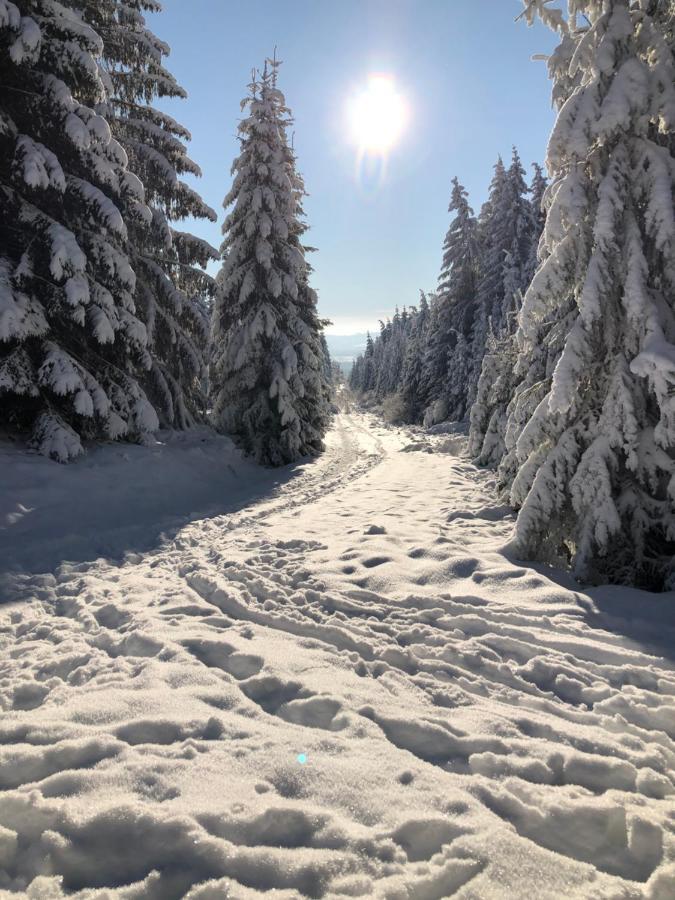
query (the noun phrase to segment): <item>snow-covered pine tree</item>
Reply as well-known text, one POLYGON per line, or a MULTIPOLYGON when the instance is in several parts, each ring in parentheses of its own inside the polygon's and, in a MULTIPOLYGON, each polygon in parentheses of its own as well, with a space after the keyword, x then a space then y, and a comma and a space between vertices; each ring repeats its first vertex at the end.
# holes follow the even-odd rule
MULTIPOLYGON (((476 389, 483 354, 488 335, 499 329, 495 316, 499 319, 503 303, 504 271, 504 263, 508 240, 505 210, 507 204, 506 169, 500 154, 495 165, 487 200, 482 206, 478 219, 478 232, 480 248, 480 264, 477 291, 475 321, 472 336, 472 388, 476 389)), ((473 390, 469 406, 473 405, 475 395, 473 390)))
POLYGON ((128 256, 129 228, 148 226, 153 215, 144 202, 143 184, 126 169, 126 154, 94 107, 106 98, 96 59, 102 51, 101 38, 69 8, 51 0, 0 0, 0 191, 3 207, 0 229, 0 413, 2 423, 18 433, 32 428, 32 443, 41 452, 63 462, 82 452, 82 438, 141 438, 158 426, 157 416, 136 377, 151 366, 145 325, 137 318, 133 296, 137 280, 128 256))
POLYGON ((512 327, 510 319, 514 309, 514 300, 526 287, 531 274, 529 266, 534 227, 532 208, 527 196, 528 190, 524 177, 525 173, 517 151, 514 146, 510 167, 506 170, 500 157, 496 164, 488 200, 481 211, 480 222, 481 254, 481 274, 478 287, 478 302, 471 348, 471 372, 469 382, 469 405, 473 404, 476 398, 482 363, 489 335, 501 336, 512 327))
POLYGON ((387 391, 387 379, 386 362, 388 351, 387 346, 391 336, 392 330, 392 324, 390 318, 385 321, 380 320, 380 333, 374 342, 374 363, 376 376, 374 388, 375 392, 375 396, 379 401, 383 398, 387 391))
POLYGON ((371 391, 375 385, 376 373, 374 363, 374 342, 369 331, 366 336, 366 343, 363 354, 360 354, 355 360, 350 374, 349 383, 351 389, 358 394, 364 394, 371 391))
MULTIPOLYGON (((322 330, 320 337, 320 342, 322 353, 322 363, 324 376, 326 385, 329 386, 333 384, 335 370, 325 334, 322 330)), ((331 324, 329 320, 326 324, 331 324)))
POLYGON ((363 370, 363 378, 361 390, 365 393, 375 389, 376 373, 374 361, 375 352, 374 347, 374 341, 369 331, 366 337, 366 345, 363 357, 364 361, 363 370))
POLYGON ((301 183, 295 170, 295 158, 285 135, 291 116, 277 82, 278 61, 267 61, 263 73, 254 74, 242 106, 249 113, 239 126, 241 151, 233 166, 234 181, 224 205, 234 207, 224 222, 223 265, 219 273, 212 327, 212 356, 211 377, 214 422, 218 428, 233 435, 247 452, 264 464, 281 465, 321 451, 329 414, 320 340, 321 324, 316 311, 316 294, 308 284, 308 268, 301 239, 306 227, 300 216, 301 183))
MULTIPOLYGON (((566 311, 558 310, 559 318, 548 333, 548 341, 544 342, 544 330, 540 340, 531 338, 532 320, 527 352, 522 352, 527 339, 519 325, 514 338, 517 349, 517 358, 513 374, 514 389, 508 406, 504 432, 504 454, 499 462, 498 481, 500 488, 509 490, 519 466, 516 450, 517 441, 547 389, 548 380, 562 348, 562 343, 575 309, 574 296, 570 293, 567 299, 566 311)), ((573 34, 565 25, 562 12, 545 4, 539 6, 527 3, 523 14, 531 23, 538 14, 545 23, 560 34, 560 42, 548 59, 548 68, 552 83, 552 103, 560 110, 580 84, 582 76, 578 67, 571 64, 576 52, 578 35, 573 34)), ((544 228, 538 248, 539 264, 543 267, 557 239, 553 237, 553 219, 549 220, 549 208, 553 201, 554 185, 548 184, 541 202, 544 210, 544 228)), ((574 195, 568 198, 568 215, 574 216, 574 195)), ((542 328, 547 330, 551 323, 541 320, 542 328)), ((568 265, 573 266, 573 254, 569 254, 568 265)), ((540 283, 541 290, 546 290, 544 281, 540 283)), ((534 288, 534 278, 530 283, 530 288, 534 288)), ((495 450, 495 463, 498 455, 495 450)))
POLYGON ((205 241, 174 227, 174 223, 187 217, 216 220, 216 214, 179 176, 201 174, 198 166, 189 158, 185 144, 190 138, 189 132, 173 118, 151 106, 157 98, 187 96, 163 63, 170 48, 148 29, 143 13, 161 11, 158 0, 74 0, 83 17, 103 38, 101 74, 107 87, 107 98, 96 110, 106 118, 129 159, 129 168, 144 183, 146 200, 152 211, 152 222, 130 230, 130 259, 137 277, 136 298, 138 313, 146 325, 152 365, 143 384, 164 424, 185 429, 205 414, 204 390, 209 326, 208 298, 213 295, 214 281, 203 269, 210 260, 218 259, 218 252, 205 241))
MULTIPOLYGON (((319 318, 317 312, 317 294, 310 284, 313 268, 306 257, 317 251, 315 247, 300 243, 299 245, 304 256, 304 266, 298 282, 298 297, 295 304, 297 319, 290 333, 299 354, 299 375, 304 393, 299 402, 302 421, 310 422, 314 420, 320 432, 321 447, 323 448, 323 437, 332 414, 334 393, 331 374, 332 364, 324 329, 331 324, 331 320, 319 318)), ((299 242, 308 230, 303 203, 307 193, 303 177, 297 167, 297 158, 292 144, 286 148, 289 158, 289 177, 293 188, 296 205, 293 228, 299 242)), ((275 57, 269 62, 272 69, 272 84, 276 88, 279 64, 275 57)), ((288 110, 289 124, 292 120, 288 110)), ((282 136, 287 137, 284 130, 282 136)))
POLYGON ((422 356, 421 374, 418 391, 420 404, 422 408, 422 414, 419 420, 422 423, 428 410, 433 410, 434 402, 440 391, 437 371, 439 358, 437 343, 439 297, 436 291, 424 293, 429 307, 424 339, 421 346, 422 356))
MULTIPOLYGON (((505 454, 505 434, 507 423, 507 409, 513 395, 517 381, 514 371, 517 360, 517 335, 507 327, 501 334, 496 334, 490 327, 482 361, 475 402, 471 408, 468 453, 480 465, 496 467, 505 454)), ((514 310, 507 318, 507 323, 515 319, 519 300, 514 296, 514 310)))
MULTIPOLYGON (((493 234, 502 248, 501 286, 495 281, 490 288, 495 304, 490 315, 484 308, 481 315, 487 334, 482 357, 479 347, 474 347, 476 365, 480 359, 480 374, 476 388, 475 400, 470 411, 469 453, 481 465, 496 466, 505 454, 506 411, 518 384, 516 335, 518 314, 522 304, 522 295, 531 281, 536 267, 537 253, 545 219, 543 204, 546 181, 540 166, 535 163, 529 203, 525 196, 524 173, 517 152, 514 148, 512 163, 504 178, 504 187, 498 196, 503 215, 495 217, 493 234)), ((489 248, 486 255, 486 285, 490 284, 489 272, 494 260, 489 248)), ((498 273, 499 267, 494 265, 493 276, 498 273)))
POLYGON ((388 320, 383 327, 377 343, 375 355, 375 362, 377 375, 376 388, 376 394, 378 401, 396 392, 400 389, 407 338, 407 314, 405 310, 402 315, 397 306, 392 321, 388 320))
POLYGON ((356 393, 361 393, 363 381, 363 372, 364 358, 363 354, 359 354, 354 360, 348 378, 348 384, 351 390, 356 393))
POLYGON ((420 290, 420 298, 419 309, 411 314, 401 378, 401 393, 407 422, 414 423, 420 422, 424 414, 425 398, 423 390, 424 368, 424 354, 427 341, 430 312, 428 301, 424 292, 420 290))
MULTIPOLYGON (((504 222, 506 245, 503 261, 503 296, 501 310, 497 320, 496 316, 497 310, 492 315, 494 328, 499 332, 513 330, 512 323, 508 319, 520 295, 526 290, 532 275, 530 268, 533 243, 539 243, 536 233, 540 219, 540 213, 535 217, 534 208, 528 195, 530 190, 525 181, 525 173, 518 152, 514 146, 511 164, 506 172, 504 222)), ((542 187, 537 183, 538 190, 542 187)))
POLYGON ((529 190, 532 221, 530 232, 530 245, 525 273, 523 292, 527 289, 539 264, 539 245, 544 228, 546 214, 544 204, 544 199, 548 181, 541 166, 537 163, 532 163, 534 171, 529 190))
POLYGON ((476 219, 469 204, 467 192, 455 177, 452 182, 453 187, 448 211, 456 213, 444 240, 441 273, 439 278, 438 297, 433 317, 425 363, 429 407, 425 415, 425 422, 429 425, 447 418, 462 419, 467 411, 467 374, 471 366, 466 357, 474 326, 479 255, 476 219))
MULTIPOLYGON (((673 586, 675 541, 675 249, 673 133, 675 129, 675 74, 672 42, 666 39, 663 3, 658 0, 573 0, 566 19, 560 13, 551 23, 563 34, 562 51, 551 63, 554 79, 561 73, 560 110, 549 145, 548 168, 552 175, 542 263, 526 295, 521 316, 520 362, 537 403, 515 443, 516 472, 510 498, 519 508, 515 544, 522 555, 550 558, 568 553, 579 578, 641 584, 654 588, 673 586), (573 66, 557 67, 574 45, 573 66)), ((525 0, 528 20, 551 18, 552 11, 543 0, 525 0)), ((532 400, 509 411, 522 422, 522 410, 534 406, 532 400)))

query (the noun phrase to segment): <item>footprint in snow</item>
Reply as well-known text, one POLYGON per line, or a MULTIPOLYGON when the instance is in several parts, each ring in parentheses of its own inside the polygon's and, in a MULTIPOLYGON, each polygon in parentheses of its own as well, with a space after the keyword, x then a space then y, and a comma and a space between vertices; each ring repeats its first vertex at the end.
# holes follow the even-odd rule
POLYGON ((391 562, 391 558, 383 556, 377 556, 375 557, 371 557, 362 561, 362 565, 367 568, 373 568, 391 562))
POLYGON ((224 642, 201 639, 192 639, 181 642, 184 647, 203 664, 208 667, 220 669, 238 680, 246 679, 258 674, 263 667, 264 663, 263 659, 257 655, 239 652, 231 645, 224 642))
POLYGON ((387 534, 386 529, 384 526, 372 524, 365 530, 364 534, 369 535, 374 535, 387 534))

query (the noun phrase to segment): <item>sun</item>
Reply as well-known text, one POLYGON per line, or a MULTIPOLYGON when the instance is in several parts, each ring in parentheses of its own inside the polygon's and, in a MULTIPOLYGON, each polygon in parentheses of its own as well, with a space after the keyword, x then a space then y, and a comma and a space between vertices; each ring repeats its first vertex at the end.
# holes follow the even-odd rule
POLYGON ((348 105, 348 117, 352 138, 363 151, 380 154, 384 154, 392 148, 402 135, 408 119, 408 111, 405 99, 397 89, 393 77, 389 75, 374 74, 369 76, 366 86, 352 97, 348 105))

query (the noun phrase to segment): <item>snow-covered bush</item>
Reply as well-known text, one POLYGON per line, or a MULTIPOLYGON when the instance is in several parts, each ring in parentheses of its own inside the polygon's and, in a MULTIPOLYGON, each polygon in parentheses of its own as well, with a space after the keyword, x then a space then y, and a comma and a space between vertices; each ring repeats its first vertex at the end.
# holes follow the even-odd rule
POLYGON ((403 397, 397 393, 389 396, 385 398, 382 404, 382 416, 387 423, 395 425, 402 424, 407 421, 408 408, 403 397))

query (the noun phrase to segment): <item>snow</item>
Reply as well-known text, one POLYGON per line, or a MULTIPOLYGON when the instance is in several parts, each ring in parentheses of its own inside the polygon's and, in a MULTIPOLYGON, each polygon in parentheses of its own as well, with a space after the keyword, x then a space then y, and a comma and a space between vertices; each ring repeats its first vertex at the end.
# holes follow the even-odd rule
POLYGON ((85 255, 79 246, 73 233, 60 224, 55 222, 49 226, 47 233, 51 246, 50 273, 59 282, 69 274, 83 274, 86 266, 86 259, 85 255))
POLYGON ((66 182, 64 173, 56 156, 48 148, 25 135, 20 135, 15 148, 18 159, 18 168, 26 184, 33 188, 47 189, 51 187, 61 193, 65 192, 66 182))
MULTIPOLYGON (((14 64, 19 65, 27 61, 32 63, 37 59, 40 48, 42 38, 42 34, 38 25, 32 18, 24 16, 20 19, 19 35, 9 48, 9 54, 11 59, 14 64)), ((13 4, 7 4, 10 9, 10 16, 13 4)), ((10 17, 10 27, 13 23, 10 17)))
POLYGON ((112 200, 96 187, 88 182, 74 176, 69 176, 68 183, 70 188, 86 206, 88 210, 103 227, 109 229, 125 240, 127 236, 127 229, 121 213, 112 200))
POLYGON ((64 468, 3 443, 0 453, 0 559, 6 602, 0 609, 0 706, 0 896, 180 898, 326 897, 429 898, 670 898, 675 895, 675 841, 672 830, 675 757, 675 598, 624 588, 582 589, 560 571, 522 565, 504 552, 514 525, 510 509, 494 504, 494 484, 464 458, 462 434, 393 429, 348 408, 336 417, 322 457, 278 470, 262 470, 240 456, 228 439, 204 430, 166 435, 148 446, 101 446, 64 468))

